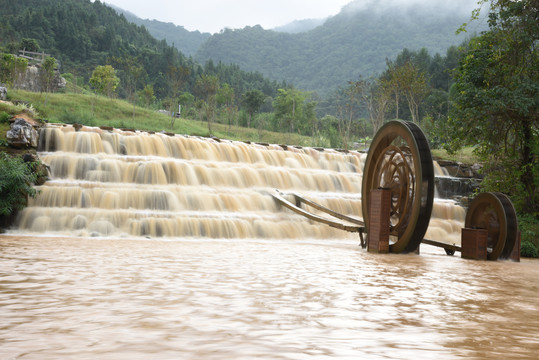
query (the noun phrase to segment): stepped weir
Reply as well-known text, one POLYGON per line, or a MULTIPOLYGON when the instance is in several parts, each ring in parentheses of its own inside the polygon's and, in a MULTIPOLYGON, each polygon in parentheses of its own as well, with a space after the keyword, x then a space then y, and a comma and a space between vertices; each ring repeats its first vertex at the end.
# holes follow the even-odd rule
MULTIPOLYGON (((250 238, 267 239, 303 239, 358 238, 352 234, 305 218, 281 207, 272 196, 276 189, 283 191, 287 200, 294 202, 294 194, 298 194, 338 213, 362 220, 362 180, 367 154, 358 152, 233 141, 150 132, 50 124, 41 129, 38 153, 41 160, 50 167, 50 180, 38 187, 39 193, 18 216, 15 232, 88 237, 143 238, 215 238, 238 239, 250 238)), ((435 199, 426 238, 440 239, 450 244, 460 244, 460 231, 464 224, 465 210, 452 201, 435 199)))

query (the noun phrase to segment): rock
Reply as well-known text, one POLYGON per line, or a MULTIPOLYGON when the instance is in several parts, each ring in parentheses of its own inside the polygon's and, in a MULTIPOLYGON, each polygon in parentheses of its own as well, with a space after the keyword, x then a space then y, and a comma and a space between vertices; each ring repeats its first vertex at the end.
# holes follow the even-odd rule
MULTIPOLYGON (((42 77, 40 73, 40 66, 33 65, 29 65, 26 70, 23 80, 19 85, 21 89, 36 92, 45 91, 46 87, 43 83, 42 77)), ((65 87, 67 82, 60 74, 56 68, 54 71, 54 77, 51 84, 49 85, 53 90, 65 87)))
POLYGON ((157 110, 157 112, 168 116, 171 116, 172 114, 171 112, 163 109, 159 109, 161 110, 157 110))
POLYGON ((29 154, 24 154, 22 158, 25 163, 32 162, 36 162, 38 159, 36 155, 28 153, 29 154))
POLYGON ((0 100, 5 101, 7 100, 7 88, 5 87, 0 87, 0 100))
POLYGON ((9 145, 16 148, 32 147, 36 148, 38 144, 38 134, 31 124, 26 121, 27 120, 21 118, 17 118, 13 124, 11 125, 11 129, 7 131, 6 136, 9 145))

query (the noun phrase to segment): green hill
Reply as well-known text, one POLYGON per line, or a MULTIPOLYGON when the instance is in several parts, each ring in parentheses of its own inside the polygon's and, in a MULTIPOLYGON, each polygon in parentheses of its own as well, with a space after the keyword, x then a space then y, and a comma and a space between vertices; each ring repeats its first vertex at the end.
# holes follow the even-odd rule
POLYGON ((324 24, 306 32, 294 34, 264 30, 261 26, 248 27, 238 30, 226 30, 209 38, 200 48, 195 58, 201 62, 211 59, 225 63, 234 63, 248 71, 259 71, 270 78, 279 80, 284 79, 302 89, 315 90, 321 95, 326 94, 350 80, 355 80, 361 75, 365 77, 381 73, 385 68, 387 58, 392 59, 405 48, 412 50, 426 49, 433 54, 437 53, 444 54, 449 46, 461 43, 466 35, 456 36, 455 32, 457 28, 469 19, 470 9, 459 9, 460 1, 443 6, 441 1, 424 2, 413 5, 395 5, 391 7, 382 7, 387 2, 374 2, 364 5, 364 1, 355 1, 347 6, 337 15, 328 19, 324 24))
POLYGON ((211 37, 211 33, 202 33, 199 31, 190 31, 181 26, 170 23, 163 22, 153 19, 142 19, 138 17, 130 12, 112 5, 109 5, 122 15, 129 21, 139 26, 144 26, 152 36, 159 40, 165 40, 168 44, 173 46, 183 53, 188 56, 193 56, 200 47, 207 39, 211 37))
POLYGON ((94 68, 98 65, 110 64, 116 69, 121 81, 118 93, 120 97, 127 97, 131 86, 140 89, 151 84, 158 100, 163 100, 185 90, 194 94, 194 85, 202 74, 217 75, 221 84, 228 83, 239 97, 247 90, 257 89, 272 97, 280 85, 265 78, 259 73, 246 72, 236 66, 226 65, 205 68, 164 41, 155 39, 145 27, 133 24, 115 10, 99 1, 81 0, 0 0, 0 52, 16 53, 24 47, 31 51, 44 51, 58 60, 61 72, 68 72, 81 79, 80 83, 87 83, 94 68), (134 80, 133 74, 137 67, 141 68, 134 80), (25 47, 30 43, 34 48, 25 47))

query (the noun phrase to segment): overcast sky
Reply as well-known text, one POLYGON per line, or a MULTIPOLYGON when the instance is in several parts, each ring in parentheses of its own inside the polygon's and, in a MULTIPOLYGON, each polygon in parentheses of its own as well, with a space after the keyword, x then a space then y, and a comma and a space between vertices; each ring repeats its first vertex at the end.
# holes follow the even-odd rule
POLYGON ((103 2, 114 5, 131 12, 143 19, 154 19, 165 22, 171 22, 177 25, 183 26, 188 30, 215 33, 225 28, 236 29, 259 24, 264 28, 268 29, 287 24, 294 20, 309 19, 320 19, 337 14, 343 6, 351 2, 353 0, 100 0, 103 2))

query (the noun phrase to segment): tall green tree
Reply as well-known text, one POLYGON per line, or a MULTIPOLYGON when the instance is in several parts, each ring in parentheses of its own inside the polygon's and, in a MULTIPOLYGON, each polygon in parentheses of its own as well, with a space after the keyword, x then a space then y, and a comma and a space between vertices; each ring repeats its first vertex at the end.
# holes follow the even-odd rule
POLYGON ((252 119, 255 113, 259 111, 260 108, 266 99, 266 95, 259 90, 255 89, 254 90, 250 90, 244 93, 242 99, 242 103, 246 110, 249 115, 247 125, 248 128, 250 128, 252 119))
POLYGON ((290 133, 294 133, 297 123, 303 118, 304 104, 309 93, 293 88, 288 89, 279 89, 278 94, 273 103, 275 111, 275 116, 284 122, 290 133))
MULTIPOLYGON (((478 145, 478 151, 486 164, 486 178, 483 185, 486 190, 496 190, 510 194, 520 210, 539 216, 539 160, 539 147, 538 143, 539 127, 539 65, 537 47, 539 43, 539 3, 535 0, 492 0, 490 4, 489 23, 489 30, 472 39, 461 60, 455 75, 454 107, 451 114, 450 123, 454 136, 451 149, 455 149, 464 144, 478 145)), ((477 17, 478 10, 472 16, 477 17)))
POLYGON ((56 59, 52 57, 46 57, 41 65, 39 71, 39 75, 41 83, 41 91, 45 91, 47 93, 51 92, 55 90, 55 86, 54 81, 55 77, 55 73, 57 65, 56 59))
POLYGON ((216 106, 216 95, 218 91, 220 86, 218 77, 214 75, 203 74, 196 82, 195 87, 195 91, 199 97, 204 100, 204 104, 203 108, 205 111, 208 125, 208 129, 210 134, 212 133, 211 126, 215 114, 216 106))
POLYGON ((418 61, 423 60, 416 65, 412 60, 407 60, 402 64, 394 63, 388 60, 388 79, 386 85, 390 86, 395 97, 396 113, 396 118, 399 118, 399 101, 401 96, 405 97, 414 123, 419 124, 419 107, 426 96, 428 92, 428 85, 426 73, 421 67, 425 67, 425 53, 421 52, 422 56, 418 61))
POLYGON ((111 97, 116 89, 120 82, 119 78, 116 76, 116 72, 114 68, 110 65, 103 66, 97 66, 93 72, 91 77, 89 81, 91 86, 95 89, 97 93, 111 97))

